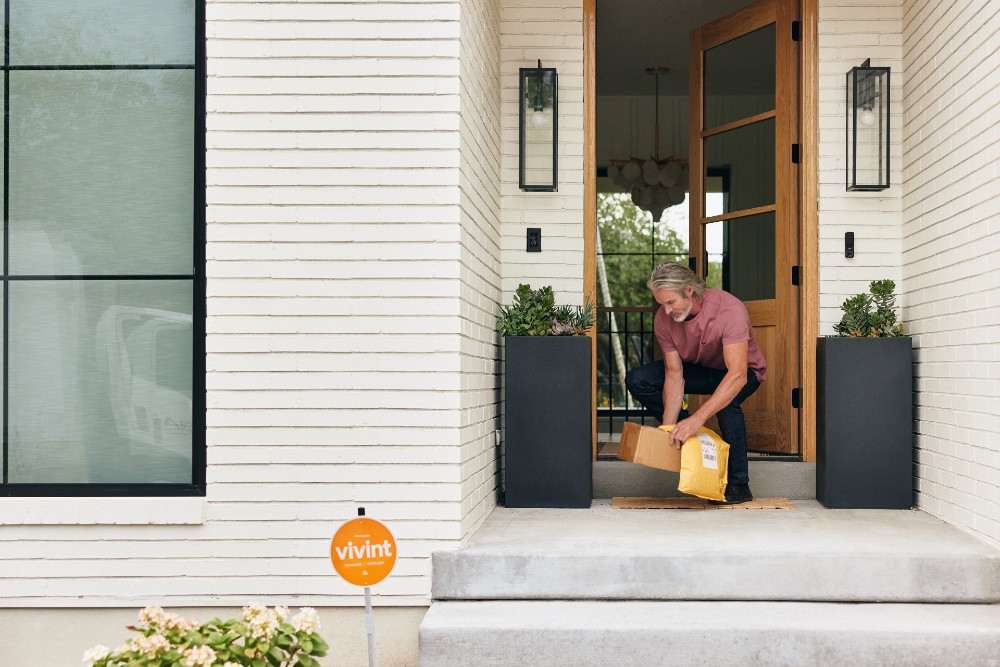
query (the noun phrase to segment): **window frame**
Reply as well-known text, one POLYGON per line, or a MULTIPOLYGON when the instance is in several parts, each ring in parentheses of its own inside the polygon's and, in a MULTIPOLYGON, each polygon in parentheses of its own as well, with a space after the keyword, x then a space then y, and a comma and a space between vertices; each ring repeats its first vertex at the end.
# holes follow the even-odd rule
MULTIPOLYGON (((193 137, 194 143, 193 168, 192 301, 192 471, 192 482, 183 484, 123 483, 12 483, 8 482, 9 444, 7 440, 8 360, 8 315, 3 318, 3 408, 4 421, 0 470, 0 497, 206 497, 206 365, 205 361, 206 337, 206 83, 207 76, 205 8, 206 0, 194 0, 194 80, 193 137)), ((9 118, 4 119, 4 200, 3 253, 8 253, 9 229, 8 203, 9 197, 9 118)), ((9 50, 5 43, 3 68, 4 86, 4 108, 9 110, 10 75, 9 50)), ((2 277, 4 309, 9 308, 8 290, 11 277, 5 272, 2 277)), ((4 12, 4 34, 9 35, 9 12, 4 12)), ((101 68, 116 70, 134 69, 126 65, 101 68)))

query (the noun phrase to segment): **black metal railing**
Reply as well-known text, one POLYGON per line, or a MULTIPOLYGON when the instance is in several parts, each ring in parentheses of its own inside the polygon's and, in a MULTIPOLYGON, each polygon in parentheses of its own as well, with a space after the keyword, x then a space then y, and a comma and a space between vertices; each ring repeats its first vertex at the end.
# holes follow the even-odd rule
POLYGON ((597 307, 597 409, 598 431, 603 434, 619 433, 624 420, 646 424, 654 422, 654 416, 637 403, 629 396, 624 384, 625 376, 629 370, 659 358, 653 328, 653 320, 658 307, 597 307))

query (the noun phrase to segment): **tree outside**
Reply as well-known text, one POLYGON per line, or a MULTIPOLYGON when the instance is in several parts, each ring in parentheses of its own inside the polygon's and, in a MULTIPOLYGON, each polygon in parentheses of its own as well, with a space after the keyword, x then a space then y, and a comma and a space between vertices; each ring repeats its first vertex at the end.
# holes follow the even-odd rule
MULTIPOLYGON (((628 193, 597 193, 598 258, 598 306, 602 308, 651 308, 655 305, 646 284, 652 270, 656 265, 666 262, 685 262, 688 255, 687 233, 688 223, 686 203, 667 209, 658 223, 654 223, 651 215, 635 206, 628 193)), ((647 312, 602 312, 597 321, 598 407, 626 407, 628 398, 624 386, 624 374, 629 369, 652 360, 654 343, 652 332, 654 309, 647 312)))

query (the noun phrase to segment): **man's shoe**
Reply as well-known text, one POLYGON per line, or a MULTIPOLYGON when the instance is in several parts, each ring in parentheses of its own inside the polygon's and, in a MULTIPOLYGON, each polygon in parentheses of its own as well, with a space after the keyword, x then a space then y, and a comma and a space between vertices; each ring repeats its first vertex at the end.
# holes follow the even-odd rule
POLYGON ((725 501, 720 501, 710 500, 709 503, 717 505, 729 505, 745 503, 753 500, 753 496, 748 484, 737 484, 727 483, 725 491, 725 501))

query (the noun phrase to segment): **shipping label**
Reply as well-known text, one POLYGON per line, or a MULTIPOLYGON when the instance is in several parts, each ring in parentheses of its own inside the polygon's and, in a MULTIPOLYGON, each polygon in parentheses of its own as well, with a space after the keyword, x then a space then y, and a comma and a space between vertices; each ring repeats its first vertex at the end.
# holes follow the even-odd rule
POLYGON ((711 469, 718 470, 718 455, 716 443, 709 435, 700 433, 697 435, 701 443, 702 457, 702 466, 707 469, 711 469))

